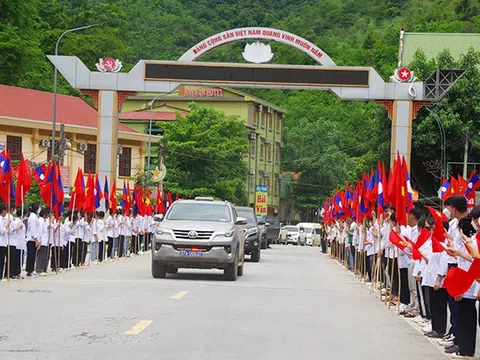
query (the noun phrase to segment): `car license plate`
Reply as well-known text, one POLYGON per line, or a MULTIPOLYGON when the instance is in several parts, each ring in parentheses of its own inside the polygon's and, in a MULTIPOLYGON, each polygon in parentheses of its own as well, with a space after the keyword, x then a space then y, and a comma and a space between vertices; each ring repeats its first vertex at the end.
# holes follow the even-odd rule
POLYGON ((203 256, 203 252, 197 251, 181 251, 180 254, 180 256, 191 257, 199 257, 203 256))

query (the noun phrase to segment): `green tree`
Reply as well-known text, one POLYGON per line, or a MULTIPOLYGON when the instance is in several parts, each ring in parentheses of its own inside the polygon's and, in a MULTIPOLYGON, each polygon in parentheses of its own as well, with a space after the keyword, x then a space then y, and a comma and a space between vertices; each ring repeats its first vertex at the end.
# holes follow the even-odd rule
POLYGON ((165 164, 168 170, 164 185, 168 190, 186 197, 208 196, 231 201, 239 205, 247 204, 245 182, 247 175, 247 165, 243 158, 248 151, 247 131, 243 122, 238 117, 228 116, 209 107, 200 107, 195 104, 190 104, 191 111, 185 119, 178 115, 176 121, 166 124, 161 124, 164 130, 163 142, 166 148, 165 164))

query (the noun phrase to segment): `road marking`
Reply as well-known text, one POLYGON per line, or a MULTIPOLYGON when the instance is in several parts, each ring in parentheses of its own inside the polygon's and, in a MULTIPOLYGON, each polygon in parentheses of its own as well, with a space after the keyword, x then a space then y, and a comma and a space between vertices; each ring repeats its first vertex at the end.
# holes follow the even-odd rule
POLYGON ((176 300, 180 299, 185 296, 188 292, 189 291, 181 291, 179 292, 170 298, 172 299, 176 299, 176 300))
POLYGON ((142 320, 139 322, 134 326, 123 334, 127 335, 137 335, 148 327, 153 321, 151 320, 142 320))

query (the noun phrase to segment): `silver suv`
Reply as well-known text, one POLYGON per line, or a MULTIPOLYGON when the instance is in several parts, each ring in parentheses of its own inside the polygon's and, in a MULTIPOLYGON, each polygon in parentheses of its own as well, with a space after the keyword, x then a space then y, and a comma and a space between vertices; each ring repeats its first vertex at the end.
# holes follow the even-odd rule
POLYGON ((247 222, 246 218, 239 217, 233 206, 229 202, 215 201, 210 198, 197 198, 193 200, 180 200, 173 203, 164 218, 160 215, 155 216, 155 220, 160 222, 155 234, 152 246, 152 277, 157 278, 164 278, 167 273, 176 274, 179 268, 224 269, 224 275, 227 280, 235 281, 238 276, 243 276, 244 258, 244 249, 245 237, 242 228, 247 222))

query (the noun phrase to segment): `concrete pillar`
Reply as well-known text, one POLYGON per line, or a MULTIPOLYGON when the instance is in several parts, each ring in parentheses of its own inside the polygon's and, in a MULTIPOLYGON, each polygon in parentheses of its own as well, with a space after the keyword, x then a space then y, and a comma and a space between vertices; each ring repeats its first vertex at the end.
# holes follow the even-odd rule
POLYGON ((98 117, 97 140, 97 154, 96 161, 99 178, 103 182, 104 177, 106 174, 110 185, 116 176, 117 153, 118 137, 118 96, 117 91, 110 91, 100 90, 98 96, 98 117))
POLYGON ((391 141, 391 154, 390 161, 391 167, 398 153, 405 158, 408 168, 410 167, 412 131, 412 122, 414 113, 413 108, 413 101, 393 101, 391 141))

